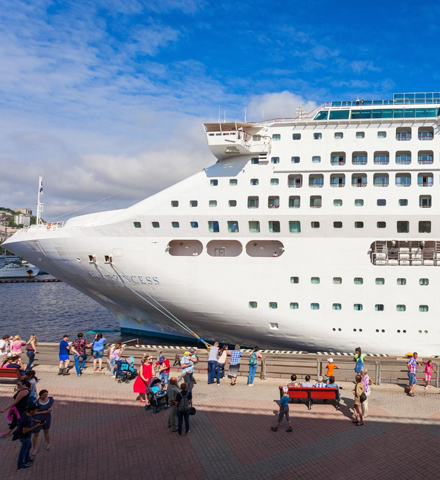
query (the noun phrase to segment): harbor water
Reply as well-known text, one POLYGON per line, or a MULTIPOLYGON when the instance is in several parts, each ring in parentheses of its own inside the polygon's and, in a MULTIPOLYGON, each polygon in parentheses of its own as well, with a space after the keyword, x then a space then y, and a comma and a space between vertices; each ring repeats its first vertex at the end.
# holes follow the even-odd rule
MULTIPOLYGON (((36 334, 39 341, 52 342, 60 341, 63 335, 67 333, 73 340, 78 332, 90 333, 86 336, 90 341, 93 337, 93 332, 102 332, 107 341, 126 340, 133 339, 134 334, 121 334, 118 321, 111 312, 83 294, 63 282, 46 283, 27 282, 23 283, 6 283, 0 284, 0 337, 5 334, 20 335, 25 341, 32 334, 36 334)), ((164 344, 173 345, 173 342, 161 340, 151 337, 146 336, 138 338, 141 343, 150 344, 164 344)))

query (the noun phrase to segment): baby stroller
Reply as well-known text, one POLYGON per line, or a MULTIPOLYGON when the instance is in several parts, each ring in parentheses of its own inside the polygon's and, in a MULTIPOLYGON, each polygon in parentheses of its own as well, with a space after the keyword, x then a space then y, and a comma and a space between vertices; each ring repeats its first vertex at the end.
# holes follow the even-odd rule
POLYGON ((145 406, 145 410, 149 410, 153 406, 153 412, 157 414, 160 410, 162 404, 165 410, 169 407, 168 402, 167 394, 163 387, 160 379, 154 376, 147 385, 146 392, 150 405, 145 406))
POLYGON ((134 368, 134 357, 130 356, 123 360, 118 362, 117 367, 116 376, 118 383, 122 382, 127 383, 132 380, 137 376, 137 369, 134 368))

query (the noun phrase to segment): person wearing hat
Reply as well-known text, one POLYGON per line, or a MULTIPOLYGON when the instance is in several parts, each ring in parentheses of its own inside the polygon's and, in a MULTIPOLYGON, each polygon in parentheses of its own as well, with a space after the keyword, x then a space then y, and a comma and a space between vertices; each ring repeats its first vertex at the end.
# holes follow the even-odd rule
POLYGON ((182 370, 182 377, 188 388, 187 387, 188 392, 191 392, 193 387, 193 380, 194 364, 197 363, 198 359, 193 348, 191 348, 185 352, 180 362, 182 370))
POLYGON ((289 404, 288 406, 289 400, 288 387, 284 386, 286 387, 283 387, 283 395, 280 400, 280 408, 278 416, 278 421, 276 426, 271 428, 272 431, 276 432, 284 416, 286 417, 286 420, 288 424, 288 428, 285 432, 292 432, 292 427, 289 415, 289 404))
POLYGON ((328 361, 327 367, 326 376, 327 383, 329 383, 330 377, 334 377, 334 371, 335 369, 339 369, 339 367, 333 363, 333 359, 331 358, 330 358, 326 361, 328 361))
POLYGON ((159 356, 159 361, 155 363, 156 368, 156 372, 158 372, 158 376, 162 383, 164 387, 165 388, 166 388, 169 382, 170 366, 169 360, 164 357, 166 356, 159 356))

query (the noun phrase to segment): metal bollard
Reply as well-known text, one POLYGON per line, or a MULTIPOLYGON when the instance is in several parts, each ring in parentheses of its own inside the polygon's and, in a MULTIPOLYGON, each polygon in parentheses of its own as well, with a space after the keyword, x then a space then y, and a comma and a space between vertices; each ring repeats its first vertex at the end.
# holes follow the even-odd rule
POLYGON ((381 377, 380 379, 381 373, 381 365, 379 362, 375 362, 375 374, 376 384, 379 385, 380 385, 381 381, 381 377))
POLYGON ((263 357, 260 364, 261 368, 260 378, 261 380, 265 380, 266 378, 266 357, 263 356, 263 357))

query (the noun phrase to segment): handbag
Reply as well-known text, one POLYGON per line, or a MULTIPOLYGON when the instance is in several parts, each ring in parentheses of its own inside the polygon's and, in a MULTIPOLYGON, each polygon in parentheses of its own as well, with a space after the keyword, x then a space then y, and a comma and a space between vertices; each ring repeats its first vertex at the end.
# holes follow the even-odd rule
POLYGON ((365 393, 362 393, 360 396, 360 402, 363 403, 366 401, 367 397, 365 393))
POLYGON ((16 428, 12 434, 12 441, 15 441, 19 439, 19 428, 16 428))
POLYGON ((195 407, 190 407, 189 412, 190 415, 194 415, 196 414, 196 410, 195 407))
POLYGON ((29 351, 34 350, 31 344, 27 344, 26 346, 26 350, 29 351))

